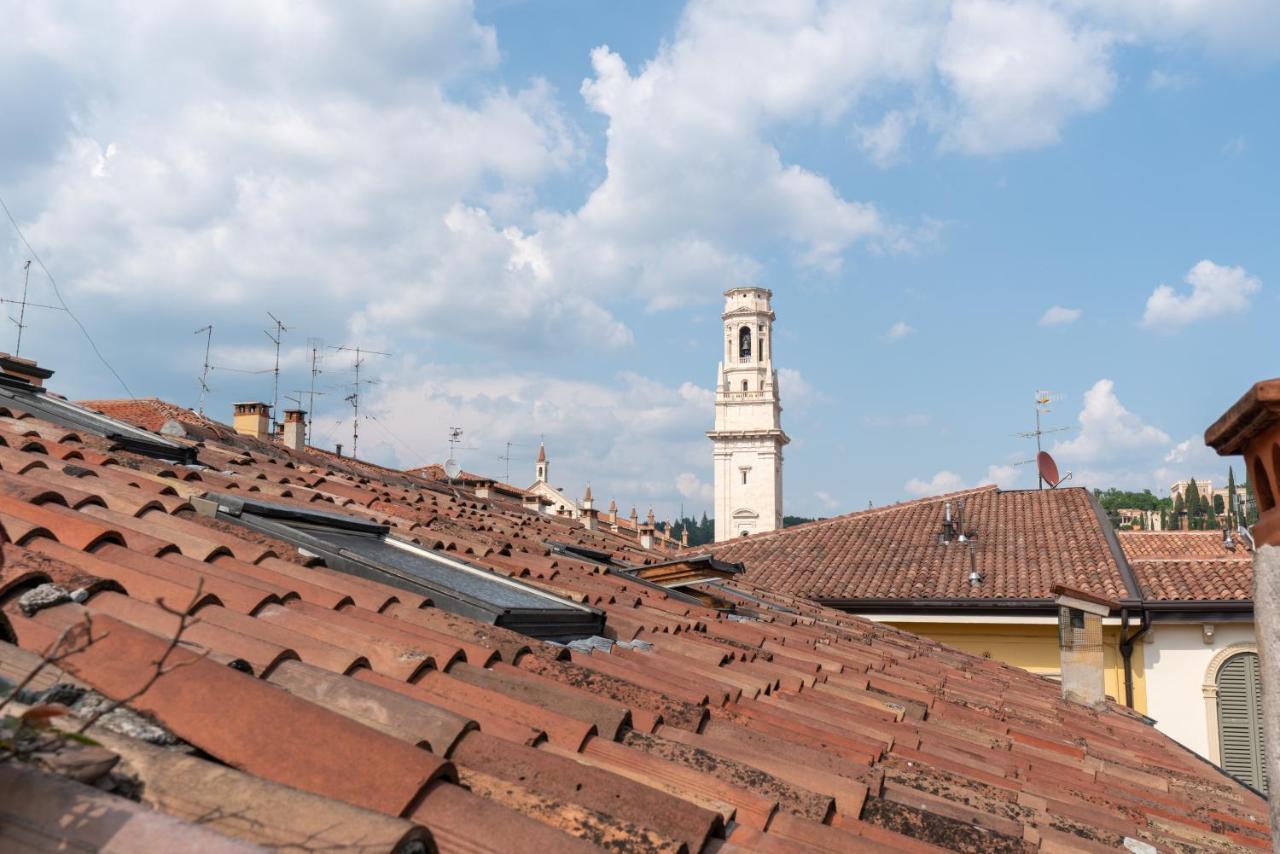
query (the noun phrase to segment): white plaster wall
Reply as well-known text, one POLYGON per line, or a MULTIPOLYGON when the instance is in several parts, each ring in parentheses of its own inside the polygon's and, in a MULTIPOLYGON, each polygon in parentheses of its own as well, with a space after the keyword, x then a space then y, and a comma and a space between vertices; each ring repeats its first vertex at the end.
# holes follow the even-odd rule
POLYGON ((1255 642, 1253 623, 1215 623, 1212 643, 1204 643, 1202 623, 1168 624, 1157 623, 1149 633, 1151 640, 1144 647, 1145 676, 1148 716, 1154 718, 1158 729, 1206 758, 1210 759, 1210 736, 1206 704, 1202 689, 1212 660, 1219 651, 1234 644, 1255 642))

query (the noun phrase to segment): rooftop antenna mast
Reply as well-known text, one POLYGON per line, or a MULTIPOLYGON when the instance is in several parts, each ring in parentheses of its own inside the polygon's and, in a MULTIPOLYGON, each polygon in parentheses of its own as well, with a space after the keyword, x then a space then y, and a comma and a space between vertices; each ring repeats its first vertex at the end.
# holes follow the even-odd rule
POLYGON ((18 304, 20 307, 19 316, 16 320, 10 316, 10 320, 17 327, 17 339, 14 354, 16 356, 20 355, 23 333, 26 327, 25 320, 25 311, 28 306, 32 307, 66 311, 64 307, 28 302, 29 271, 32 262, 29 258, 24 265, 24 284, 22 298, 18 300, 0 298, 0 303, 18 304))
POLYGON ((273 371, 273 400, 271 414, 271 434, 275 436, 278 420, 279 376, 280 350, 283 332, 290 330, 275 316, 270 312, 266 312, 275 324, 275 336, 269 331, 263 331, 275 346, 275 359, 273 371))
POLYGON ((197 330, 193 334, 197 335, 206 334, 206 345, 202 370, 199 382, 200 389, 198 409, 198 413, 203 417, 206 394, 209 390, 207 379, 211 366, 209 360, 213 325, 209 324, 197 330))
MULTIPOLYGON (((391 356, 391 353, 364 349, 358 345, 354 347, 344 345, 331 348, 338 352, 350 352, 354 353, 353 367, 355 378, 352 392, 343 398, 353 406, 353 435, 351 456, 355 459, 358 455, 359 402, 361 386, 360 371, 366 355, 391 356)), ((364 384, 371 384, 377 381, 365 380, 364 384)))
POLYGON ((505 470, 504 481, 510 484, 510 464, 512 457, 510 452, 513 447, 528 447, 520 443, 516 443, 508 440, 505 444, 506 451, 504 455, 499 457, 498 459, 505 462, 505 470))
MULTIPOLYGON (((1022 465, 1037 462, 1042 451, 1041 436, 1071 430, 1072 427, 1067 426, 1043 429, 1041 425, 1041 414, 1051 412, 1049 405, 1063 399, 1064 395, 1055 394, 1047 390, 1037 390, 1035 398, 1035 430, 1013 434, 1018 438, 1030 439, 1035 438, 1037 453, 1037 459, 1019 461, 1016 465, 1022 465)), ((1038 476, 1038 488, 1044 488, 1044 477, 1038 476)), ((1057 484, 1050 484, 1051 488, 1057 484)))
POLYGON ((308 344, 310 351, 310 377, 308 418, 306 424, 306 443, 311 444, 312 424, 314 420, 314 400, 317 393, 315 389, 316 378, 322 371, 319 365, 323 356, 323 340, 319 338, 308 338, 308 344))
POLYGON ((20 309, 19 318, 16 323, 17 327, 17 339, 14 356, 20 355, 23 328, 25 328, 25 310, 27 303, 29 280, 29 272, 31 264, 31 259, 27 259, 24 265, 24 285, 22 298, 20 304, 20 309))

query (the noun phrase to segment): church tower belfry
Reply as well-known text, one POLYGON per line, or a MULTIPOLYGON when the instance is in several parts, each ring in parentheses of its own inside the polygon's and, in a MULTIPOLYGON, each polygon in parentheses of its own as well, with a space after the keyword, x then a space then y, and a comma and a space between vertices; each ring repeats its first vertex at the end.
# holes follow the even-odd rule
POLYGON ((740 287, 727 290, 723 324, 724 352, 717 374, 714 429, 706 433, 713 443, 716 541, 782 528, 783 513, 782 488, 783 447, 790 441, 781 426, 777 374, 772 362, 773 351, 771 290, 755 287, 740 287))

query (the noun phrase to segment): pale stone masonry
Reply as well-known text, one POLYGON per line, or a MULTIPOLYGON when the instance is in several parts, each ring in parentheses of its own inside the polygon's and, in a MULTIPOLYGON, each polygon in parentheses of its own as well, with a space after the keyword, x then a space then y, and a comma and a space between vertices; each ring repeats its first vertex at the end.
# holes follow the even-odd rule
POLYGON ((790 440, 782 429, 777 373, 773 366, 771 290, 755 287, 739 287, 725 291, 724 332, 724 353, 717 374, 714 429, 707 434, 714 444, 715 541, 780 529, 783 521, 782 475, 783 448, 790 440))

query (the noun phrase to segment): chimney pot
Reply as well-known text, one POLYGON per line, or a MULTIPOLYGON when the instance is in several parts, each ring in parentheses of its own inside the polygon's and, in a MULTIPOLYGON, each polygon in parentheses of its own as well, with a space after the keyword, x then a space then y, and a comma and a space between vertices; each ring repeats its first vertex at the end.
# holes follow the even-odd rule
POLYGON ((1059 636, 1062 695, 1064 699, 1092 707, 1098 707, 1105 703, 1104 650, 1102 639, 1102 619, 1110 613, 1114 603, 1088 593, 1057 585, 1054 590, 1059 611, 1059 636))
POLYGON ((305 451, 306 421, 306 411, 298 409, 285 410, 285 420, 281 426, 282 434, 282 442, 284 446, 296 451, 305 451))
POLYGON ((234 419, 233 424, 235 431, 239 434, 259 439, 267 439, 269 434, 270 410, 270 405, 263 402, 240 402, 233 404, 234 419))

